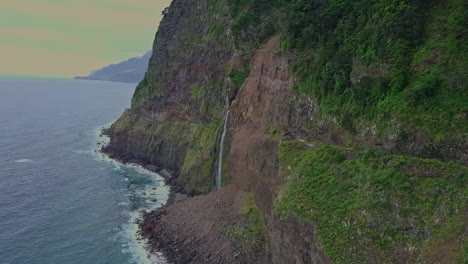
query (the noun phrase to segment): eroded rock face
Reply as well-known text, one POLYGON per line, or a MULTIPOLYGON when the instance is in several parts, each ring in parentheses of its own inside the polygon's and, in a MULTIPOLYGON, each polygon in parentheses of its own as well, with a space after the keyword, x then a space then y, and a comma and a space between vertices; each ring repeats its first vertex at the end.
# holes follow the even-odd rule
POLYGON ((281 174, 279 161, 277 156, 279 144, 284 132, 287 131, 289 119, 289 104, 292 97, 292 86, 294 79, 290 70, 291 56, 287 54, 280 54, 276 52, 278 45, 279 37, 274 37, 254 53, 251 59, 251 73, 239 91, 237 98, 232 104, 230 127, 231 142, 230 151, 227 157, 228 163, 228 173, 243 189, 255 192, 257 203, 267 216, 272 256, 272 263, 328 263, 327 258, 316 245, 313 226, 294 217, 284 220, 279 219, 272 208, 278 195, 281 183, 285 180, 281 174))
POLYGON ((278 137, 274 137, 283 131, 288 121, 287 113, 293 79, 289 69, 290 60, 287 55, 275 54, 280 37, 275 37, 254 53, 251 60, 251 73, 244 83, 232 105, 229 134, 231 135, 231 142, 230 151, 227 158, 228 162, 229 174, 232 175, 234 181, 240 184, 242 188, 254 190, 264 185, 261 181, 275 179, 274 175, 270 176, 268 172, 275 172, 278 166, 276 154, 277 153, 278 137))

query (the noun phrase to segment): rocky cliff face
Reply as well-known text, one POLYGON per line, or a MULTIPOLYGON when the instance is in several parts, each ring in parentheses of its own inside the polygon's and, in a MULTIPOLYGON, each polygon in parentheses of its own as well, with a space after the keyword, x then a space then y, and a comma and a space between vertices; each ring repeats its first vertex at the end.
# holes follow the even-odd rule
MULTIPOLYGON (((333 114, 323 110, 327 105, 326 98, 302 91, 304 66, 301 61, 316 54, 284 48, 289 32, 282 25, 284 10, 259 0, 239 5, 239 1, 189 0, 174 0, 157 33, 149 69, 133 96, 132 105, 108 131, 112 142, 104 149, 110 155, 127 162, 141 163, 155 170, 164 168, 173 172, 168 181, 179 191, 198 196, 169 206, 160 211, 145 214, 141 223, 142 233, 154 247, 176 263, 438 263, 460 263, 465 260, 467 207, 466 189, 468 182, 466 131, 463 126, 451 126, 444 137, 437 138, 397 114, 389 115, 386 121, 333 114), (217 149, 217 142, 228 108, 230 112, 224 156, 223 182, 224 188, 209 195, 217 149), (258 15, 255 20, 244 16, 254 10, 258 15)), ((385 63, 364 67, 357 63, 347 77, 353 89, 366 89, 360 82, 373 82, 390 72, 385 63)), ((454 114, 456 120, 463 120, 465 112, 454 114)), ((340 73, 333 73, 338 81, 340 73)))
POLYGON ((106 151, 126 161, 142 162, 173 170, 178 178, 176 182, 188 193, 204 193, 209 190, 217 135, 230 99, 236 88, 227 78, 227 72, 233 67, 236 52, 230 35, 224 31, 228 28, 229 17, 225 6, 214 1, 175 1, 171 4, 170 11, 162 21, 157 34, 149 68, 144 80, 137 86, 132 102, 132 107, 111 127, 112 143, 106 151))
POLYGON ((235 183, 240 185, 242 189, 251 191, 256 194, 258 205, 267 216, 267 220, 272 251, 272 263, 328 263, 328 259, 321 251, 315 238, 313 226, 306 222, 293 216, 288 219, 280 219, 275 213, 273 208, 285 179, 280 170, 280 163, 277 155, 281 141, 283 132, 288 129, 289 105, 293 95, 292 88, 294 78, 290 70, 292 59, 290 55, 277 53, 279 37, 273 37, 253 54, 251 60, 250 73, 232 104, 232 117, 230 123, 231 145, 227 158, 227 172, 235 183))

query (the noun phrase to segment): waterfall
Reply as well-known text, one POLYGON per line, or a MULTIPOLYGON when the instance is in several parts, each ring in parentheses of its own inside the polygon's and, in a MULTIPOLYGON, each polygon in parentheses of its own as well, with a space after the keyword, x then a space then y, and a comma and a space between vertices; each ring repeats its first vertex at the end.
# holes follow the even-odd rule
POLYGON ((223 155, 225 136, 227 131, 227 127, 229 115, 230 114, 230 110, 229 108, 225 115, 224 124, 218 141, 218 145, 217 147, 218 153, 217 158, 215 164, 212 190, 217 190, 221 188, 222 173, 223 161, 223 155))

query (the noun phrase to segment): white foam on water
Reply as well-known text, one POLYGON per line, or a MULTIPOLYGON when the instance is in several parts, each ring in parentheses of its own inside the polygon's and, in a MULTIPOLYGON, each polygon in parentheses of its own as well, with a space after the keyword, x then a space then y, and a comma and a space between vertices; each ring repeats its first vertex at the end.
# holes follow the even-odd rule
POLYGON ((19 159, 14 161, 17 163, 25 163, 32 162, 32 160, 30 159, 19 159))
MULTIPOLYGON (((132 211, 134 212, 130 212, 130 220, 128 224, 124 225, 122 233, 123 236, 127 242, 126 247, 128 251, 135 259, 138 263, 147 264, 165 264, 167 263, 161 254, 149 254, 148 251, 146 241, 141 239, 138 234, 139 226, 134 222, 140 217, 139 212, 132 211)), ((154 202, 147 200, 144 207, 139 209, 142 210, 150 211, 158 208, 165 204, 169 197, 170 192, 170 188, 164 185, 160 186, 152 185, 148 185, 134 191, 134 195, 137 197, 151 197, 154 202), (149 195, 150 192, 153 195, 149 195)), ((147 175, 160 177, 160 176, 150 171, 147 175)))
MULTIPOLYGON (((169 198, 170 192, 170 187, 164 184, 164 179, 157 173, 150 171, 139 165, 135 164, 124 164, 110 158, 106 155, 100 152, 101 147, 105 146, 110 143, 110 138, 100 133, 103 129, 111 125, 101 127, 95 130, 94 135, 99 143, 94 149, 87 153, 93 154, 98 160, 110 163, 116 171, 120 171, 131 170, 140 174, 151 178, 152 184, 140 187, 130 192, 126 189, 120 190, 124 192, 124 196, 129 197, 134 196, 140 198, 145 198, 145 205, 138 210, 150 211, 161 207, 166 203, 169 198)), ((150 254, 146 240, 141 239, 138 233, 139 229, 138 224, 134 223, 140 217, 140 213, 136 211, 127 211, 122 213, 130 216, 129 222, 123 226, 119 234, 122 240, 122 252, 126 254, 130 254, 134 259, 136 263, 147 264, 167 264, 166 260, 160 253, 150 254)), ((126 206, 130 203, 122 202, 119 206, 126 206)), ((128 182, 130 178, 124 177, 123 181, 128 182)))

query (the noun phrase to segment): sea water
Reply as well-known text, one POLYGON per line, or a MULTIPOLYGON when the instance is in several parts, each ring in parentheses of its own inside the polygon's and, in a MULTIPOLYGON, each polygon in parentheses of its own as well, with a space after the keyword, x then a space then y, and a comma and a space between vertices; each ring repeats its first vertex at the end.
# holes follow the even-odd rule
POLYGON ((99 143, 104 144, 107 139, 99 134, 102 127, 111 123, 129 106, 135 85, 109 82, 71 80, 63 79, 0 77, 0 263, 48 264, 151 263, 164 263, 159 256, 148 257, 143 242, 138 239, 135 221, 141 211, 159 207, 166 202, 170 192, 160 176, 135 165, 123 165, 98 153, 99 143))

